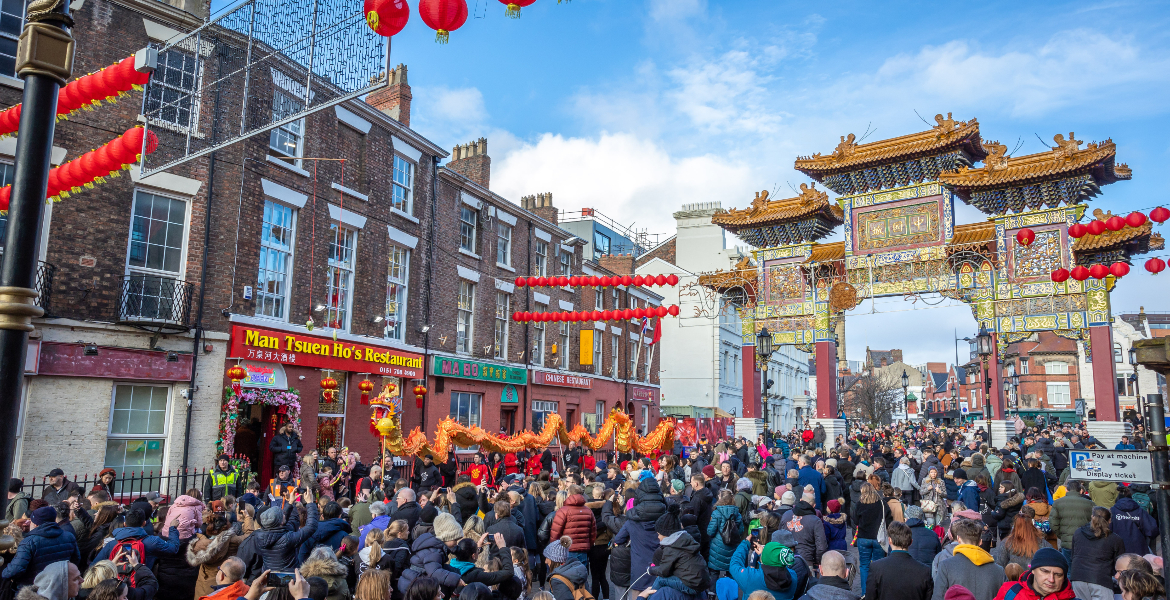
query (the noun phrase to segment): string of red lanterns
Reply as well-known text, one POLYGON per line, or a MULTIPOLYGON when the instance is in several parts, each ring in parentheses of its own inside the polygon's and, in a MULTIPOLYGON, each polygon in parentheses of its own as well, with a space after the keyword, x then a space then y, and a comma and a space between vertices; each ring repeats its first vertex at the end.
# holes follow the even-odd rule
MULTIPOLYGON (((137 162, 143 149, 145 130, 141 127, 134 127, 112 141, 73 160, 51 170, 49 174, 46 198, 52 199, 65 198, 84 189, 91 189, 95 182, 104 184, 106 176, 116 176, 122 170, 137 162)), ((8 210, 11 193, 11 186, 0 187, 0 213, 8 210)), ((158 148, 158 137, 150 131, 145 148, 147 154, 153 153, 158 148)))
MULTIPOLYGON (((135 69, 135 57, 131 56, 121 61, 93 73, 82 76, 69 83, 60 90, 57 106, 58 119, 66 118, 71 114, 81 109, 90 110, 92 106, 100 106, 102 100, 111 102, 133 90, 141 90, 150 78, 150 72, 140 72, 135 69)), ((22 105, 19 104, 0 112, 0 136, 10 135, 18 130, 22 105)))
POLYGON ((639 286, 676 286, 680 280, 678 276, 674 274, 669 275, 645 276, 640 275, 608 276, 599 277, 595 276, 525 277, 517 277, 514 284, 518 287, 610 287, 634 285, 639 286))
MULTIPOLYGON (((1111 275, 1116 278, 1122 278, 1130 273, 1131 268, 1126 262, 1115 262, 1110 265, 1098 264, 1087 267, 1080 265, 1070 270, 1061 268, 1051 272, 1050 279, 1058 284, 1071 278, 1077 281, 1083 281, 1089 278, 1102 279, 1111 275)), ((1150 262, 1158 259, 1150 259, 1146 264, 1146 268, 1150 271, 1150 262)), ((1156 270, 1151 272, 1156 274, 1156 270)))
POLYGON ((595 321, 615 321, 646 318, 673 316, 678 316, 681 312, 677 305, 665 306, 631 309, 592 311, 514 312, 511 319, 517 322, 572 322, 595 321))
POLYGON ((1080 238, 1086 235, 1100 235, 1106 231, 1119 231, 1127 226, 1135 228, 1143 226, 1149 220, 1160 224, 1170 219, 1170 210, 1164 207, 1155 207, 1148 216, 1135 210, 1125 217, 1113 216, 1104 221, 1098 220, 1092 220, 1086 224, 1074 223, 1068 229, 1069 236, 1073 238, 1080 238))

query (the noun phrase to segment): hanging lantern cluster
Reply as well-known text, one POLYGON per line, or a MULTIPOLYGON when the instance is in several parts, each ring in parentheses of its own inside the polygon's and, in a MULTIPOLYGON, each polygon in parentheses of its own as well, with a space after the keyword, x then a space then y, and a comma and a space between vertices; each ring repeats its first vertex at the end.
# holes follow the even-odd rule
MULTIPOLYGON (((1090 278, 1101 279, 1111 275, 1117 279, 1128 275, 1131 269, 1127 263, 1121 262, 1116 262, 1110 265, 1098 264, 1087 267, 1079 265, 1070 271, 1062 268, 1052 272, 1051 280, 1058 283, 1066 281, 1070 277, 1076 281, 1084 281, 1090 278)), ((1150 265, 1147 261, 1147 271, 1150 265)))
POLYGON ((1036 235, 1032 229, 1028 228, 1018 230, 1016 234, 1016 239, 1018 243, 1026 247, 1031 245, 1035 241, 1036 235))
POLYGON ((423 400, 427 390, 423 385, 419 384, 414 387, 413 391, 415 395, 416 401, 416 407, 420 409, 422 408, 423 400))
POLYGON ((338 381, 328 375, 320 381, 320 385, 322 392, 322 396, 325 402, 331 403, 336 401, 337 395, 337 390, 339 387, 338 381))
POLYGON ((368 25, 375 33, 384 37, 390 37, 402 31, 409 19, 410 11, 408 3, 404 0, 364 0, 363 10, 368 25))
MULTIPOLYGON (((57 110, 58 119, 64 118, 80 109, 91 110, 93 106, 100 106, 102 100, 112 103, 132 90, 139 90, 149 81, 150 73, 135 71, 135 57, 131 56, 111 66, 78 78, 61 88, 58 99, 57 110)), ((16 132, 18 128, 22 105, 17 105, 0 112, 0 136, 5 136, 16 132)))
POLYGON ((525 277, 516 277, 515 282, 517 287, 610 287, 635 285, 648 287, 653 286, 676 286, 680 280, 676 274, 647 276, 640 275, 608 276, 599 277, 595 276, 525 277))
POLYGON ((518 322, 569 322, 592 321, 612 321, 671 316, 679 316, 680 310, 676 304, 669 307, 664 306, 632 309, 594 311, 514 312, 511 320, 518 322))
POLYGON ((501 3, 506 5, 505 17, 518 19, 521 15, 521 8, 532 5, 537 0, 500 0, 501 3))
POLYGON ((1127 226, 1134 228, 1141 227, 1149 220, 1161 224, 1170 218, 1170 211, 1164 207, 1157 207, 1150 212, 1148 217, 1143 213, 1135 211, 1123 218, 1119 216, 1113 216, 1103 221, 1096 219, 1085 224, 1075 223, 1070 226, 1068 230, 1069 236, 1073 238, 1080 238, 1086 235, 1100 235, 1107 231, 1119 231, 1127 226))
MULTIPOLYGON (((143 149, 145 130, 141 127, 135 127, 98 149, 88 152, 73 160, 51 170, 49 174, 46 198, 53 199, 66 198, 85 189, 92 189, 94 183, 105 183, 105 176, 117 176, 120 171, 137 162, 143 149)), ((0 189, 0 213, 8 210, 11 193, 11 185, 0 189)), ((151 131, 145 149, 148 154, 154 152, 158 146, 158 137, 151 131)))
POLYGON ((226 374, 231 381, 231 389, 236 396, 240 396, 242 392, 242 386, 241 382, 248 377, 247 370, 239 364, 237 364, 227 369, 226 374))
POLYGON ((358 385, 360 392, 360 403, 363 405, 368 405, 370 393, 375 387, 374 383, 368 379, 363 379, 358 385))
POLYGON ((464 25, 468 17, 468 8, 466 0, 420 0, 418 7, 420 16, 426 25, 436 31, 436 43, 448 44, 450 32, 458 29, 464 25))

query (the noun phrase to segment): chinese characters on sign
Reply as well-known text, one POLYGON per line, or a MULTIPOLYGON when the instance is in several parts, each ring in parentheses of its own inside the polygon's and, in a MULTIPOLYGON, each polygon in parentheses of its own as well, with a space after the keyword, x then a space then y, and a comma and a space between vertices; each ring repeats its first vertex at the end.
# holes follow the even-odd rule
POLYGON ((510 367, 489 363, 452 358, 448 357, 436 356, 433 360, 432 375, 517 384, 527 384, 527 369, 510 367))

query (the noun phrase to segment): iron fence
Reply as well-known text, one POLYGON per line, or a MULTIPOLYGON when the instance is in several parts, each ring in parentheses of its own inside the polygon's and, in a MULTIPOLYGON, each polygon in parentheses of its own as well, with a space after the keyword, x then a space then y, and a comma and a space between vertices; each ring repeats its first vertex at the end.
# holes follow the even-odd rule
MULTIPOLYGON (((168 504, 174 498, 193 488, 202 491, 209 472, 208 469, 188 469, 184 470, 152 471, 138 471, 124 472, 115 480, 112 500, 122 504, 128 504, 150 492, 159 492, 163 497, 163 504, 168 504)), ((21 481, 23 486, 22 490, 33 498, 42 498, 45 491, 51 485, 47 477, 35 477, 21 481)), ((83 494, 88 492, 101 481, 97 473, 67 476, 67 481, 75 483, 83 490, 83 494)))

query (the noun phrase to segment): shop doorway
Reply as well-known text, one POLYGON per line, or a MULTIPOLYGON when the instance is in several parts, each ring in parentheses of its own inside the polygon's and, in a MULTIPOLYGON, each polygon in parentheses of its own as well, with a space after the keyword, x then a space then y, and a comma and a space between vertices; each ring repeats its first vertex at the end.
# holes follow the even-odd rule
POLYGON ((252 469, 258 476, 258 481, 263 485, 274 476, 272 465, 273 457, 270 448, 271 441, 285 416, 277 414, 275 407, 257 404, 242 405, 239 420, 239 425, 234 442, 235 452, 248 458, 252 469))
POLYGON ((515 408, 501 409, 500 424, 501 434, 505 434, 509 436, 514 435, 516 430, 516 415, 517 413, 515 408))

